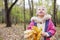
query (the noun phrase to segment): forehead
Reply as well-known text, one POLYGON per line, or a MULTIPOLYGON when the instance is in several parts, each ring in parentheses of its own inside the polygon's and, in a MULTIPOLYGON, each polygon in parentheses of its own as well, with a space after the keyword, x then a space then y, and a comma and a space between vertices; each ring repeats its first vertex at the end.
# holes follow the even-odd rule
POLYGON ((36 9, 46 9, 44 6, 40 6, 36 9))

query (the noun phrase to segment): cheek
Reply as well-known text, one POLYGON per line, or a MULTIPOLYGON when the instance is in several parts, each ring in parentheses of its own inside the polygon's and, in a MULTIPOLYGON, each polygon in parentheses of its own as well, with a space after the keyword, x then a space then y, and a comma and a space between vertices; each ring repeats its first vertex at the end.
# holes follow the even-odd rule
POLYGON ((40 12, 40 10, 36 11, 39 12, 40 12))
POLYGON ((44 11, 43 11, 44 13, 46 12, 44 11))

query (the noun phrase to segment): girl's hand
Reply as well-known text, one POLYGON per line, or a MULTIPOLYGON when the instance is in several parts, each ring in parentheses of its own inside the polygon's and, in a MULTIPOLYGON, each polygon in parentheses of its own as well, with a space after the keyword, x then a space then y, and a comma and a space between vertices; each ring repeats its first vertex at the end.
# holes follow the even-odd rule
POLYGON ((42 34, 40 34, 44 37, 49 37, 49 34, 46 32, 42 32, 42 34))
POLYGON ((46 36, 45 32, 41 32, 43 33, 41 34, 43 37, 46 36))
POLYGON ((31 36, 33 34, 31 33, 27 34, 26 35, 25 33, 24 38, 27 38, 31 36))
POLYGON ((28 38, 29 36, 28 35, 24 35, 24 38, 28 38))
POLYGON ((31 30, 27 30, 25 31, 24 32, 24 38, 28 38, 31 34, 32 36, 31 30))

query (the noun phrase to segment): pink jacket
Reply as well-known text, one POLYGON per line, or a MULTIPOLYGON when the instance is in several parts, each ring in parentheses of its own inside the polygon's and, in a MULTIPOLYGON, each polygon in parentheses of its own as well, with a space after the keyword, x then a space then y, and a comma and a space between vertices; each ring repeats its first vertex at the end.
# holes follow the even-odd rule
MULTIPOLYGON (((52 21, 51 20, 47 20, 46 22, 45 29, 45 33, 46 31, 49 35, 49 37, 44 37, 44 40, 50 40, 50 36, 51 37, 55 34, 56 30, 54 25, 52 21)), ((37 24, 33 22, 35 21, 32 21, 29 25, 27 29, 30 30, 31 30, 34 25, 35 24, 37 24)))

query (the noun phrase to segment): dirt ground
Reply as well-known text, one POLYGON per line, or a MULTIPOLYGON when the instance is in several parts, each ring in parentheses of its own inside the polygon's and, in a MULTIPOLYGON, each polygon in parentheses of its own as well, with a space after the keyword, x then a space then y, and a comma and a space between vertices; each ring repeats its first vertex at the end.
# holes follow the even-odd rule
MULTIPOLYGON (((22 25, 12 25, 12 27, 5 27, 5 24, 0 24, 0 40, 25 40, 23 37, 24 26, 22 25)), ((59 32, 60 27, 56 27, 57 32, 56 33, 52 38, 51 36, 51 40, 60 40, 60 30, 59 32)))

